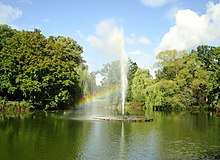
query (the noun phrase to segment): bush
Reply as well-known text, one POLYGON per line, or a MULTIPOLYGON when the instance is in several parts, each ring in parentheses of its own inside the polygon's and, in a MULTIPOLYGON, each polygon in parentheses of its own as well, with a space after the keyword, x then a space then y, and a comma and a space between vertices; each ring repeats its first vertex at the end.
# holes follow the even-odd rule
POLYGON ((35 108, 32 106, 33 105, 28 102, 24 100, 22 100, 19 104, 20 107, 26 109, 35 108))

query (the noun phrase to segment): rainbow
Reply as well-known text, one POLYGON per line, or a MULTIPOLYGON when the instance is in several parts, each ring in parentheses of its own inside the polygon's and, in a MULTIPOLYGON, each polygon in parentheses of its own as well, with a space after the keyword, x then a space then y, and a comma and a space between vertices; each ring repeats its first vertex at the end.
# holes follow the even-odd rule
POLYGON ((90 103, 92 100, 104 97, 108 95, 110 95, 121 90, 121 86, 119 85, 117 85, 110 88, 106 89, 105 89, 102 91, 89 96, 87 96, 79 100, 78 105, 76 107, 77 110, 80 109, 84 108, 86 104, 90 103))

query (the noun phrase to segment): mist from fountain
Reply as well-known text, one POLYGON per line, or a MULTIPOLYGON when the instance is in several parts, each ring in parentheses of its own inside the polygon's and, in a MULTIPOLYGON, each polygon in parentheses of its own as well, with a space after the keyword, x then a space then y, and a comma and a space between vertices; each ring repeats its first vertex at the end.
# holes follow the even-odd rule
POLYGON ((125 107, 125 103, 127 90, 128 82, 127 78, 128 68, 128 58, 126 54, 125 47, 125 41, 123 29, 121 28, 119 31, 119 39, 118 37, 120 44, 119 43, 120 47, 119 53, 120 57, 120 64, 121 80, 121 96, 122 100, 121 98, 122 104, 121 104, 122 106, 122 114, 124 117, 125 107))
POLYGON ((128 82, 127 78, 128 66, 128 59, 126 54, 124 53, 126 52, 122 52, 120 58, 121 75, 121 89, 122 105, 122 115, 124 115, 125 108, 125 104, 127 89, 128 82))
MULTIPOLYGON (((128 68, 128 58, 126 54, 125 47, 125 38, 123 30, 123 28, 118 27, 114 22, 110 21, 107 21, 102 23, 97 26, 97 33, 98 33, 97 37, 93 36, 92 36, 90 40, 95 40, 93 44, 93 46, 95 46, 98 51, 101 51, 106 59, 110 60, 114 60, 116 59, 120 60, 120 68, 117 68, 117 70, 112 72, 118 73, 119 71, 120 77, 119 86, 120 86, 119 90, 115 90, 114 94, 109 94, 109 96, 115 96, 116 101, 112 101, 108 99, 108 95, 106 95, 100 99, 94 95, 89 96, 91 97, 85 98, 87 102, 92 102, 87 104, 83 102, 80 106, 83 106, 84 110, 79 112, 83 112, 87 115, 92 115, 94 116, 104 114, 106 114, 110 115, 104 111, 100 111, 99 108, 102 108, 102 110, 107 107, 102 107, 105 106, 110 106, 108 108, 112 107, 116 107, 116 113, 120 113, 123 117, 125 113, 125 105, 127 90, 128 82, 127 78, 128 68), (121 108, 121 112, 117 112, 119 107, 121 108), (117 93, 121 95, 117 95, 117 94, 117 93), (118 106, 118 102, 120 103, 118 106), (99 104, 102 103, 102 105, 99 104), (86 109, 89 108, 91 109, 86 109)), ((110 84, 109 89, 110 87, 110 92, 108 93, 111 93, 112 84, 110 84)), ((101 93, 97 95, 102 95, 102 91, 99 92, 101 93)))

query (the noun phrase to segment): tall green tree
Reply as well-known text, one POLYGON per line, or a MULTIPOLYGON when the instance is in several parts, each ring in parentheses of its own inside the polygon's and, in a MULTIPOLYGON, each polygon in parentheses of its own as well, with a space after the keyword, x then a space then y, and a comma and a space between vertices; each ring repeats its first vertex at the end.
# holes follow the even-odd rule
POLYGON ((180 101, 177 94, 179 89, 175 81, 169 80, 159 80, 161 81, 152 84, 146 87, 146 105, 145 103, 146 108, 154 109, 157 108, 165 110, 172 108, 176 108, 179 107, 180 103, 180 101))
MULTIPOLYGON (((186 51, 180 52, 175 51, 177 50, 165 51, 160 53, 157 57, 159 61, 156 64, 157 67, 159 67, 157 73, 157 82, 161 82, 166 80, 173 81, 173 88, 174 94, 167 94, 172 96, 171 98, 166 96, 167 90, 163 91, 165 99, 163 106, 169 106, 173 108, 175 106, 179 108, 193 108, 196 106, 202 109, 207 103, 207 95, 208 91, 207 90, 210 83, 211 72, 204 68, 202 64, 203 64, 198 56, 198 54, 193 51, 190 53, 184 52, 186 51), (170 98, 173 101, 171 104, 170 98)), ((161 85, 164 83, 160 84, 161 85)), ((160 87, 155 87, 158 88, 160 87)))
POLYGON ((94 72, 90 72, 92 73, 89 73, 87 84, 87 89, 88 95, 92 95, 96 93, 98 89, 96 83, 96 73, 94 72))
POLYGON ((135 76, 135 74, 138 69, 137 63, 133 62, 130 58, 129 61, 128 67, 129 65, 128 74, 128 81, 127 96, 127 101, 129 102, 133 100, 132 93, 132 86, 133 80, 135 76))
POLYGON ((162 79, 173 80, 176 76, 179 70, 185 66, 180 62, 182 57, 186 54, 187 54, 186 51, 183 51, 179 52, 176 50, 167 50, 159 53, 156 57, 158 62, 153 66, 156 68, 157 68, 156 75, 157 79, 162 79))
POLYGON ((203 46, 198 46, 196 51, 194 51, 198 56, 202 64, 201 65, 205 70, 209 71, 210 75, 210 83, 208 84, 207 91, 208 96, 207 98, 208 104, 213 105, 211 106, 216 107, 218 103, 219 106, 220 104, 220 64, 220 47, 216 47, 218 48, 212 46, 202 45, 203 46))
POLYGON ((205 89, 206 89, 209 82, 210 75, 209 72, 201 67, 201 62, 198 58, 197 54, 193 52, 189 54, 186 54, 182 57, 180 62, 184 67, 178 71, 178 73, 175 79, 174 79, 177 83, 180 90, 179 91, 179 98, 181 101, 181 107, 184 108, 188 108, 194 106, 201 106, 206 105, 206 93, 205 89))
POLYGON ((146 99, 146 90, 147 86, 151 85, 153 80, 148 69, 144 69, 138 68, 138 70, 136 72, 132 82, 132 93, 133 101, 142 103, 143 104, 145 103, 146 99))
MULTIPOLYGON (((121 86, 121 77, 120 66, 120 62, 121 61, 117 60, 110 63, 104 64, 102 69, 97 72, 97 73, 101 74, 102 78, 100 90, 102 90, 111 89, 112 87, 121 86)), ((121 91, 119 90, 115 92, 108 96, 109 100, 112 101, 117 107, 120 104, 121 100, 121 91)))
POLYGON ((16 30, 11 28, 10 26, 3 24, 5 25, 1 25, 0 23, 0 51, 1 51, 3 47, 6 43, 6 41, 7 39, 12 37, 16 32, 16 30))
POLYGON ((114 61, 110 63, 104 64, 102 69, 97 72, 99 73, 103 76, 103 80, 101 82, 102 86, 105 87, 109 87, 119 85, 121 84, 121 78, 120 65, 120 61, 118 61, 120 60, 114 61))
POLYGON ((75 41, 69 38, 61 37, 49 37, 48 39, 39 32, 41 31, 36 29, 33 31, 19 31, 7 40, 1 51, 0 74, 1 72, 0 85, 0 90, 3 95, 6 95, 8 100, 17 100, 19 101, 23 99, 41 107, 46 109, 53 108, 61 108, 67 105, 69 105, 77 101, 81 96, 80 80, 79 69, 83 65, 84 61, 82 58, 82 47, 78 45, 75 41))
POLYGON ((39 88, 37 84, 36 85, 37 81, 31 80, 30 70, 32 70, 35 66, 36 62, 41 59, 39 55, 43 55, 42 51, 46 43, 46 40, 44 36, 40 35, 39 31, 35 30, 34 32, 22 31, 17 32, 13 37, 8 39, 1 52, 1 60, 2 58, 0 72, 2 73, 1 80, 1 85, 0 89, 3 91, 4 95, 8 95, 10 99, 15 99, 19 100, 25 96, 30 96, 30 94, 28 94, 22 93, 22 90, 21 79, 28 79, 31 81, 24 81, 23 83, 27 85, 29 85, 24 89, 29 90, 33 90, 30 92, 35 92, 40 89, 39 88), (34 86, 33 88, 30 86, 34 86))

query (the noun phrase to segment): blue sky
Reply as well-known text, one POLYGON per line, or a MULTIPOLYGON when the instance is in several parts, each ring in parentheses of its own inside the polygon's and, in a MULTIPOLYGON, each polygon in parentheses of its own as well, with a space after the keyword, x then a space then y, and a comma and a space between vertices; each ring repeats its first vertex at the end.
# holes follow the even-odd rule
POLYGON ((103 63, 107 63, 118 58, 118 54, 121 50, 125 51, 128 56, 141 67, 152 69, 152 67, 156 60, 156 54, 160 51, 168 49, 186 50, 190 50, 201 44, 214 45, 219 46, 220 38, 220 4, 219 0, 214 0, 210 1, 206 0, 61 0, 0 0, 0 24, 7 24, 17 29, 32 30, 36 28, 40 29, 43 34, 47 36, 65 36, 70 37, 77 41, 84 49, 83 56, 89 66, 90 71, 99 69, 103 63))

